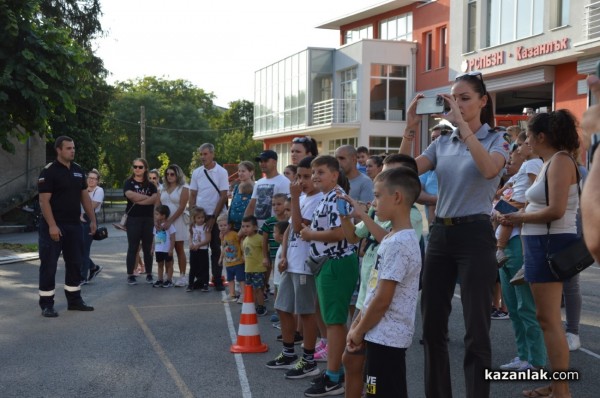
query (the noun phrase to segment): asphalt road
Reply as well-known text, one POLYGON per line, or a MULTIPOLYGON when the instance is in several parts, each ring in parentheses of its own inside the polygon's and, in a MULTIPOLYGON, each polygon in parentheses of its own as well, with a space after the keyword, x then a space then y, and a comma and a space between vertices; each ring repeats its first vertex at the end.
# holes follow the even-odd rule
MULTIPOLYGON (((267 317, 259 318, 259 328, 262 340, 269 345, 269 352, 262 354, 230 354, 229 349, 238 327, 241 305, 221 303, 221 292, 185 292, 183 288, 155 289, 143 282, 134 287, 126 284, 125 256, 126 246, 125 234, 109 226, 110 238, 93 244, 92 257, 105 268, 94 283, 83 287, 84 300, 95 307, 95 311, 86 313, 67 311, 62 287, 65 266, 58 264, 56 308, 60 316, 54 319, 43 318, 40 314, 37 289, 39 261, 0 265, 0 397, 259 397, 302 397, 309 380, 285 380, 281 371, 267 369, 264 364, 278 354, 281 345, 274 340, 279 331, 273 328, 267 317)), ((580 380, 571 384, 572 397, 597 398, 600 394, 600 268, 593 266, 582 274, 583 307, 580 331, 583 349, 571 354, 571 368, 580 372, 580 380)), ((458 289, 450 322, 450 349, 454 397, 464 397, 462 367, 464 330, 458 289)), ((492 321, 493 363, 495 368, 517 355, 510 320, 492 321)), ((414 344, 406 351, 410 397, 423 397, 423 353, 418 341, 421 320, 417 316, 417 331, 414 344)), ((521 397, 521 389, 543 385, 539 382, 505 382, 492 382, 492 397, 521 397)), ((34 243, 38 237, 34 234, 0 235, 0 242, 34 243)), ((272 311, 272 300, 267 306, 272 311)))

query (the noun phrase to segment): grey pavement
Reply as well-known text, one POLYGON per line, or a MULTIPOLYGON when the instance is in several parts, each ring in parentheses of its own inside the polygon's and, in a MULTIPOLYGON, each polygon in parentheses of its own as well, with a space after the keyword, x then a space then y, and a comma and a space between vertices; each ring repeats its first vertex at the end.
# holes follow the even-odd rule
MULTIPOLYGON (((285 380, 281 371, 267 369, 264 364, 278 354, 281 345, 274 340, 279 331, 273 328, 267 317, 258 318, 261 339, 269 345, 269 353, 236 355, 228 352, 232 343, 227 314, 231 313, 234 334, 238 330, 241 305, 221 303, 221 292, 186 293, 183 288, 155 289, 141 281, 136 287, 125 284, 125 255, 127 244, 125 234, 108 225, 110 237, 92 245, 92 256, 95 262, 104 266, 104 270, 92 284, 82 287, 84 300, 95 307, 95 311, 86 313, 67 311, 63 292, 64 268, 61 261, 57 275, 56 308, 60 316, 54 319, 43 318, 37 305, 38 260, 0 265, 0 397, 241 397, 302 397, 309 380, 285 380)), ((580 371, 580 381, 571 383, 572 397, 596 398, 600 395, 600 269, 595 265, 582 273, 583 309, 581 323, 581 336, 583 349, 571 354, 571 368, 580 371)), ((462 370, 464 328, 458 288, 450 321, 449 348, 453 381, 453 396, 465 397, 462 370)), ((492 321, 493 360, 494 368, 514 357, 516 352, 510 320, 492 321)), ((417 330, 413 344, 406 352, 410 397, 423 397, 423 351, 418 342, 421 317, 417 315, 417 330)), ((540 382, 504 382, 492 382, 492 397, 521 397, 521 389, 542 386, 540 382)), ((38 240, 35 233, 0 235, 0 242, 29 243, 38 240)), ((272 311, 272 299, 268 306, 272 311)))

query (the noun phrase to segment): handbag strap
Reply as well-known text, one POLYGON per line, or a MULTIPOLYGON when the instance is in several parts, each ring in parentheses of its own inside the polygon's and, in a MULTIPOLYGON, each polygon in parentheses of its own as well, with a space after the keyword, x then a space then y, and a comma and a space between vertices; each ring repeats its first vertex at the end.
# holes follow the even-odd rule
MULTIPOLYGON (((212 179, 208 173, 207 169, 205 167, 203 170, 206 176, 217 192, 220 197, 221 192, 214 181, 212 179)), ((226 210, 227 208, 228 210, 227 200, 224 204, 226 210)))
MULTIPOLYGON (((549 206, 548 181, 547 177, 548 171, 552 160, 550 160, 545 170, 544 177, 544 184, 545 194, 546 206, 549 206)), ((581 177, 577 163, 571 155, 567 154, 574 163, 576 172, 576 181, 578 192, 579 199, 581 199, 581 189, 579 184, 581 177)), ((551 221, 547 223, 547 250, 549 246, 550 233, 551 221)), ((559 153, 561 152, 556 152, 559 153)))

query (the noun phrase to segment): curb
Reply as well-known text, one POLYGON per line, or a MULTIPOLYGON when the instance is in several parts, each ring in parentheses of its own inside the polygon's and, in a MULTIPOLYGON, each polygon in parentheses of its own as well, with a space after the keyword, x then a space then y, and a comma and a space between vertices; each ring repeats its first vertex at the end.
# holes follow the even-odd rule
POLYGON ((37 253, 18 253, 20 254, 16 254, 6 255, 0 256, 0 265, 8 264, 26 261, 35 260, 39 259, 39 254, 37 253))

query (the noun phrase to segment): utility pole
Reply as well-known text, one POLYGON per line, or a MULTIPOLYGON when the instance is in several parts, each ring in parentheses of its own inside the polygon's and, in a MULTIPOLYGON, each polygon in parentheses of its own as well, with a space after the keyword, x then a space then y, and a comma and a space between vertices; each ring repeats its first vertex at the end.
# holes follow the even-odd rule
POLYGON ((146 122, 145 115, 145 108, 144 106, 140 106, 140 157, 144 159, 146 158, 146 154, 145 133, 145 126, 146 122))

